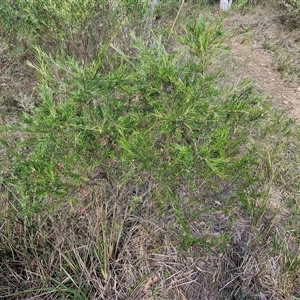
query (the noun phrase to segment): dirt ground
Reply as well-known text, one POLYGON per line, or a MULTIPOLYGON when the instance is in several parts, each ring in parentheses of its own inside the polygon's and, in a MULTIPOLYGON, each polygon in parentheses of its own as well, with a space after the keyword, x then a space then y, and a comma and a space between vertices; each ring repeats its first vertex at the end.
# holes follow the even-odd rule
POLYGON ((261 92, 267 96, 274 104, 287 110, 292 117, 300 125, 300 28, 299 24, 292 24, 288 17, 277 12, 268 11, 267 8, 258 8, 253 9, 251 13, 245 13, 234 11, 229 14, 225 23, 228 28, 236 27, 241 32, 250 27, 249 33, 236 36, 230 40, 229 45, 230 46, 233 60, 232 65, 229 69, 234 81, 237 83, 244 79, 251 79, 261 92))

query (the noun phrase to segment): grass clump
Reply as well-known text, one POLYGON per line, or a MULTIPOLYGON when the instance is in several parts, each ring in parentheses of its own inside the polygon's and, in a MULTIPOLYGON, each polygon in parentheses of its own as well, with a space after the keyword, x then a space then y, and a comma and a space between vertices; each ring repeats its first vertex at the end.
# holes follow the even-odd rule
MULTIPOLYGON (((81 26, 87 18, 84 12, 89 12, 90 1, 84 1, 79 12, 63 5, 76 4, 70 1, 59 7, 52 7, 56 16, 49 24, 41 20, 36 27, 45 29, 36 37, 30 36, 34 26, 31 22, 23 35, 32 37, 34 59, 28 63, 35 71, 39 104, 11 122, 1 124, 1 157, 4 166, 1 176, 1 243, 0 296, 18 299, 41 297, 52 299, 144 299, 148 297, 166 299, 198 298, 209 286, 211 298, 258 294, 260 288, 266 294, 271 292, 263 282, 253 283, 256 272, 251 275, 245 285, 240 285, 238 273, 249 269, 258 249, 263 249, 266 265, 271 262, 266 258, 270 254, 267 235, 274 229, 272 223, 278 215, 268 207, 271 191, 280 184, 275 161, 290 142, 288 139, 274 143, 266 138, 272 133, 284 136, 289 134, 290 122, 269 123, 268 107, 248 83, 244 83, 234 88, 219 88, 216 81, 221 72, 212 65, 218 53, 224 50, 223 42, 226 38, 221 21, 207 22, 201 17, 190 21, 178 38, 179 50, 169 49, 169 40, 165 35, 152 34, 150 42, 142 27, 137 26, 126 46, 117 42, 119 34, 126 31, 127 20, 136 20, 135 2, 125 1, 111 10, 124 17, 109 33, 105 43, 86 58, 65 48, 70 26, 81 26), (59 40, 58 46, 51 46, 52 39, 50 32, 59 40), (64 20, 70 25, 63 28, 59 26, 64 20), (62 32, 50 31, 51 25, 62 32), (211 275, 205 276, 202 271, 207 269, 211 275), (70 21, 77 16, 78 23, 70 21), (218 278, 213 286, 212 278, 218 278)), ((278 274, 293 273, 285 285, 286 293, 296 293, 296 287, 290 285, 299 268, 299 259, 290 255, 291 250, 286 248, 283 264, 287 269, 278 274)), ((275 255, 283 249, 278 238, 274 240, 278 250, 275 255)), ((46 6, 43 1, 30 4, 46 6)), ((263 264, 261 260, 256 266, 259 271, 263 264)), ((144 20, 152 14, 152 6, 144 20)), ((31 6, 30 16, 36 12, 31 6)), ((7 20, 7 31, 11 34, 7 20)))

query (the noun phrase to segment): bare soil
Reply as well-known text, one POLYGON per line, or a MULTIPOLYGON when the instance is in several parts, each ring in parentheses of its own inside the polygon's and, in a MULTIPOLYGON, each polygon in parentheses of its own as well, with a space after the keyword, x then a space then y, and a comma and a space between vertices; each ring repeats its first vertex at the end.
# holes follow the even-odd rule
POLYGON ((242 32, 250 27, 250 33, 236 36, 229 41, 232 55, 232 66, 226 70, 233 81, 237 83, 245 79, 251 79, 260 91, 267 96, 277 106, 286 109, 299 125, 300 121, 300 26, 296 23, 291 24, 291 20, 285 15, 270 11, 266 8, 257 8, 250 13, 246 14, 236 11, 230 13, 226 20, 226 27, 230 28, 236 27, 238 31, 242 32))

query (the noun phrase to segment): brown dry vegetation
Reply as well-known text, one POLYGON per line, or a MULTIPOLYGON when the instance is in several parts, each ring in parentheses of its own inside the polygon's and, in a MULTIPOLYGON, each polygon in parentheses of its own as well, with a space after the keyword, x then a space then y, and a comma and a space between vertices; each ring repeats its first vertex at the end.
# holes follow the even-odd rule
MULTIPOLYGON (((252 184, 246 184, 247 178, 239 178, 234 183, 216 175, 206 178, 181 175, 170 193, 170 199, 166 199, 165 185, 169 179, 161 178, 161 182, 148 171, 142 171, 134 164, 126 170, 115 156, 89 169, 73 167, 82 175, 80 183, 71 187, 63 197, 49 195, 44 198, 44 210, 37 213, 29 212, 25 217, 11 212, 22 208, 22 200, 7 183, 12 171, 4 149, 0 148, 0 160, 2 167, 0 174, 0 299, 172 299, 177 300, 256 299, 300 299, 299 192, 299 163, 297 129, 293 120, 282 122, 289 117, 280 109, 285 105, 289 106, 292 118, 300 112, 299 95, 299 41, 295 38, 300 31, 296 24, 290 30, 283 13, 278 15, 277 7, 270 9, 265 5, 252 7, 246 6, 231 12, 225 18, 225 28, 236 26, 241 33, 226 42, 233 48, 230 53, 215 59, 212 69, 220 65, 226 75, 226 86, 231 90, 238 90, 245 79, 252 79, 255 93, 266 95, 267 99, 280 108, 272 111, 258 129, 249 124, 248 132, 250 137, 244 149, 257 142, 254 159, 260 161, 248 170, 259 178, 252 184), (243 33, 250 25, 252 29, 249 33, 243 33)), ((24 112, 30 112, 39 102, 36 90, 36 73, 25 61, 34 59, 32 54, 11 52, 13 48, 7 38, 2 32, 0 48, 0 125, 12 124, 24 112)), ((215 6, 201 7, 185 4, 175 27, 179 31, 184 24, 186 16, 197 14, 220 16, 215 6)), ((173 24, 176 13, 169 19, 159 20, 157 25, 163 29, 173 24)), ((107 139, 99 141, 99 146, 110 144, 107 139)), ((166 153, 163 160, 167 162, 173 159, 166 153)), ((93 153, 92 161, 97 159, 100 153, 93 153)), ((177 43, 171 39, 170 45, 178 47, 177 43)), ((219 80, 220 87, 225 85, 223 78, 219 80)), ((62 162, 57 168, 65 169, 62 162)))

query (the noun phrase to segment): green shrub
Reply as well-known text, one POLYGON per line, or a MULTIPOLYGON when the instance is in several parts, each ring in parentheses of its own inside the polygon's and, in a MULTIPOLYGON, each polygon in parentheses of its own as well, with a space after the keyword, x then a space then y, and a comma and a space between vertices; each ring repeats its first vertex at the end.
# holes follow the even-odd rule
POLYGON ((30 114, 25 114, 17 124, 3 130, 11 133, 2 137, 2 143, 7 146, 12 164, 10 184, 23 201, 23 213, 42 209, 46 198, 50 196, 59 198, 67 195, 72 188, 79 187, 94 167, 107 160, 111 166, 117 161, 119 166, 127 173, 133 168, 138 172, 148 172, 158 181, 162 180, 171 188, 179 185, 183 178, 199 176, 207 179, 217 176, 224 180, 233 176, 237 179, 247 160, 247 153, 240 153, 240 149, 245 142, 249 122, 261 117, 263 113, 259 101, 247 87, 238 92, 232 92, 223 99, 222 91, 216 88, 216 80, 218 73, 209 72, 210 60, 219 50, 224 40, 220 23, 208 24, 200 19, 188 26, 180 42, 188 51, 167 52, 161 40, 157 39, 155 47, 148 48, 141 40, 134 41, 135 56, 129 56, 114 47, 117 51, 106 60, 97 58, 88 68, 83 66, 71 57, 58 55, 54 58, 37 47, 35 51, 37 63, 35 67, 41 104, 30 114), (103 64, 108 65, 115 60, 119 61, 118 67, 102 69, 103 64), (4 137, 16 135, 12 142, 4 137))
POLYGON ((40 45, 47 53, 51 52, 53 54, 57 51, 62 51, 82 62, 91 62, 98 52, 107 44, 117 41, 118 46, 122 45, 126 47, 129 45, 130 36, 131 32, 138 36, 147 38, 151 25, 149 22, 154 11, 147 1, 127 0, 122 0, 115 2, 109 2, 105 0, 78 0, 80 1, 68 0, 49 1, 43 0, 31 0, 27 1, 21 0, 8 0, 5 4, 0 7, 0 24, 2 29, 9 35, 20 40, 28 46, 40 45))
MULTIPOLYGON (((0 9, 2 29, 9 35, 28 43, 36 58, 27 64, 34 69, 37 82, 38 105, 27 110, 20 118, 0 126, 1 175, 0 180, 0 252, 1 262, 0 283, 1 297, 40 298, 46 295, 50 299, 107 299, 113 297, 120 299, 140 299, 145 295, 148 275, 161 274, 161 284, 151 286, 152 296, 164 299, 176 299, 175 295, 167 296, 161 286, 170 290, 169 282, 179 274, 180 285, 184 271, 190 284, 191 266, 197 265, 200 258, 211 256, 216 270, 210 273, 215 287, 232 288, 237 296, 236 282, 232 278, 240 278, 249 262, 248 250, 270 244, 269 238, 275 221, 274 207, 269 213, 267 204, 271 190, 278 180, 298 182, 299 172, 287 172, 287 167, 277 167, 292 160, 299 165, 295 157, 299 147, 295 143, 293 152, 283 145, 290 124, 282 122, 283 114, 277 115, 270 122, 267 108, 247 82, 234 87, 220 87, 217 82, 220 71, 216 69, 216 58, 224 48, 226 38, 221 21, 206 22, 201 18, 190 21, 186 27, 181 27, 178 42, 158 34, 149 44, 149 26, 144 31, 145 24, 151 24, 152 9, 146 1, 120 0, 116 7, 105 7, 106 1, 15 1, 9 0, 0 9), (167 253, 174 252, 181 258, 182 265, 171 255, 169 268, 167 253), (226 258, 226 248, 230 255, 223 271, 221 256, 226 258), (189 250, 181 256, 181 251, 173 251, 180 245, 189 250), (246 225, 240 230, 236 217, 246 225), (164 257, 153 264, 152 257, 164 257), (171 48, 170 43, 175 43, 177 48, 171 48), (196 259, 190 264, 192 256, 196 259)), ((300 264, 298 256, 283 254, 287 268, 297 273, 300 264)), ((266 287, 248 280, 253 294, 257 294, 266 287)), ((165 7, 171 7, 174 1, 166 1, 165 7)), ((297 237, 298 232, 291 227, 293 234, 297 237)), ((284 238, 287 231, 282 227, 284 238)), ((295 221, 299 214, 295 211, 295 221)))

